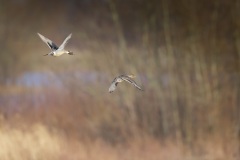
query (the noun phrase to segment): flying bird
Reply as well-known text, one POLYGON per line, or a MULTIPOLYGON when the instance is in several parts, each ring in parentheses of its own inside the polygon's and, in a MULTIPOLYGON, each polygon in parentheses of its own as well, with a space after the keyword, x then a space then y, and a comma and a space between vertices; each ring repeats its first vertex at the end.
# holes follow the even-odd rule
POLYGON ((112 93, 116 88, 118 84, 119 83, 125 81, 131 84, 137 88, 138 89, 142 91, 144 90, 139 86, 137 84, 134 80, 131 79, 136 77, 133 75, 121 75, 115 78, 114 79, 111 84, 109 88, 109 92, 112 93))
POLYGON ((50 53, 43 55, 45 56, 49 55, 54 56, 62 56, 60 55, 67 53, 65 54, 73 55, 73 52, 71 51, 65 50, 65 47, 72 35, 73 34, 69 34, 68 37, 66 37, 62 44, 61 44, 59 48, 54 42, 40 34, 41 33, 37 33, 42 40, 44 42, 45 42, 52 51, 50 53))

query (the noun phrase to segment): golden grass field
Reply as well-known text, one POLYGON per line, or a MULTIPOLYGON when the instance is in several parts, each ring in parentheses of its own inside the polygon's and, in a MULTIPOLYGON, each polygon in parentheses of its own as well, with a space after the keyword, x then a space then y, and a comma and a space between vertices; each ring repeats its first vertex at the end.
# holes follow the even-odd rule
POLYGON ((218 137, 203 137, 199 140, 193 141, 191 145, 180 143, 173 139, 169 139, 161 140, 153 138, 146 134, 136 134, 123 143, 112 144, 100 138, 94 138, 92 139, 87 136, 86 137, 78 138, 68 133, 63 130, 50 128, 40 123, 34 123, 27 125, 21 122, 22 125, 15 124, 11 125, 11 123, 8 124, 1 116, 0 131, 0 159, 3 160, 123 160, 121 159, 130 160, 158 160, 162 159, 175 160, 228 160, 237 160, 239 156, 238 146, 238 142, 234 140, 234 137, 218 137))

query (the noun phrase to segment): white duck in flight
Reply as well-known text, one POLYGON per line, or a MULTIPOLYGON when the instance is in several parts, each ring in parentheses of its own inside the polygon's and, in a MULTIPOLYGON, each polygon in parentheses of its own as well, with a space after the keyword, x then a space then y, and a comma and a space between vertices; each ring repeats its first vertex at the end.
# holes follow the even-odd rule
POLYGON ((144 90, 139 86, 137 84, 134 80, 131 79, 135 77, 134 75, 121 75, 115 78, 114 79, 111 84, 109 88, 109 92, 112 93, 116 88, 118 84, 119 83, 125 81, 131 84, 137 88, 138 89, 142 91, 144 90))
POLYGON ((49 55, 54 56, 62 56, 60 55, 67 53, 65 54, 73 55, 73 52, 71 51, 65 50, 65 47, 72 35, 73 34, 69 34, 69 36, 65 38, 65 40, 63 42, 60 46, 61 47, 59 47, 53 42, 49 39, 45 37, 39 33, 38 32, 39 37, 43 40, 42 41, 46 43, 52 51, 52 52, 49 53, 44 55, 45 56, 49 55))

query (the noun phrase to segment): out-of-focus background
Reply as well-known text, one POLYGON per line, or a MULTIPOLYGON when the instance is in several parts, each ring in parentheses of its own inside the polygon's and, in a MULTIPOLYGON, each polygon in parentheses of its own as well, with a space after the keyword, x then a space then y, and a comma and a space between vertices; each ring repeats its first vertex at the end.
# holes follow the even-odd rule
POLYGON ((24 160, 29 159, 48 160, 89 160, 123 160, 162 160, 240 160, 240 82, 239 74, 240 68, 240 0, 234 0, 150 0, 60 0, 56 1, 22 0, 0 0, 0 156, 0 160, 24 160), (58 58, 43 55, 51 51, 38 36, 38 32, 60 45, 67 35, 74 34, 65 48, 74 52, 74 56, 64 55, 58 58), (114 77, 121 74, 136 74, 135 81, 145 89, 144 93, 126 83, 119 84, 118 88, 113 94, 108 93, 108 88, 114 77))

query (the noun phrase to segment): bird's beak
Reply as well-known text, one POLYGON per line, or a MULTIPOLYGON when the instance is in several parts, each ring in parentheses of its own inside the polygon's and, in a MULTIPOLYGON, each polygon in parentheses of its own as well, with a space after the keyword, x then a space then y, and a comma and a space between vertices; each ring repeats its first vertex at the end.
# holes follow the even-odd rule
POLYGON ((133 75, 129 75, 130 78, 135 78, 136 76, 132 74, 133 75))

